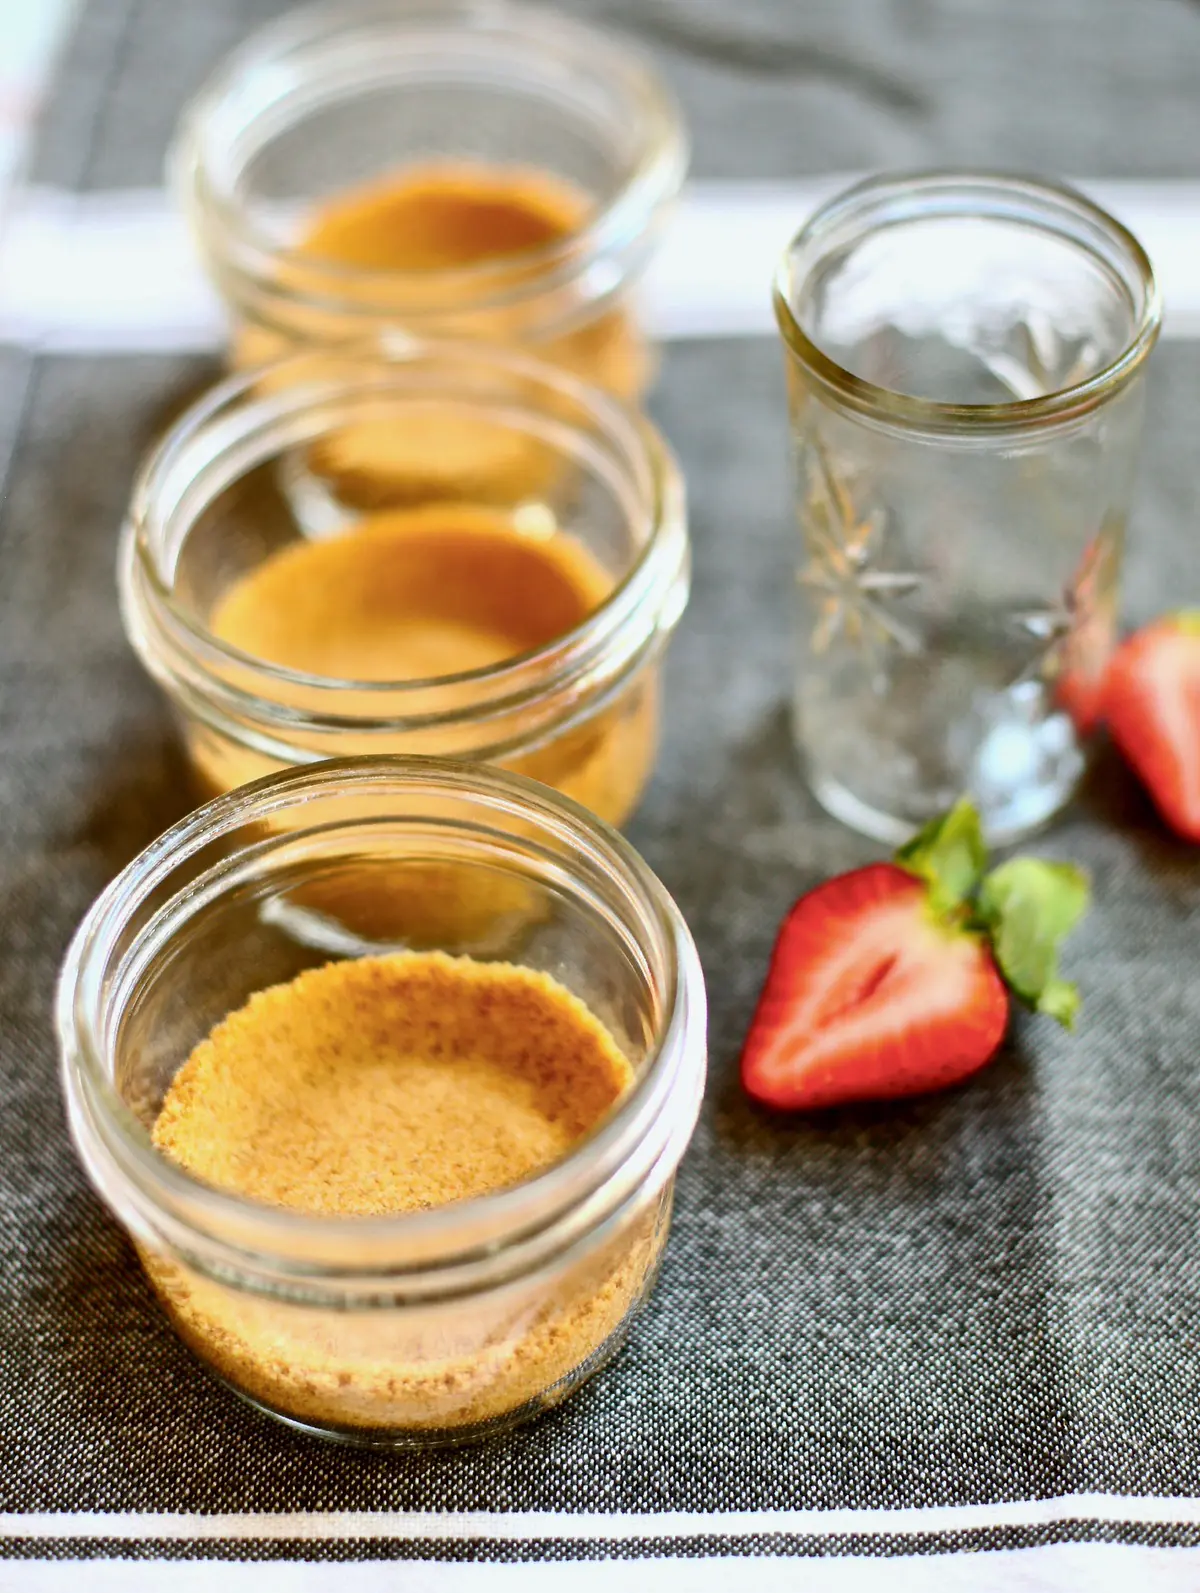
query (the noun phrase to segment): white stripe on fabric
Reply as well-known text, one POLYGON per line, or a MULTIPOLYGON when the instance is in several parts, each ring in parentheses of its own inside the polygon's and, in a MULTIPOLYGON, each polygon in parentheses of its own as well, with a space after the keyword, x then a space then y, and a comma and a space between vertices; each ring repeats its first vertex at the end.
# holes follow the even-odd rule
POLYGON ((197 1514, 168 1512, 57 1512, 0 1514, 0 1538, 47 1539, 111 1538, 124 1540, 287 1539, 322 1541, 349 1539, 512 1540, 649 1540, 719 1535, 739 1538, 762 1534, 820 1536, 944 1532, 1011 1527, 1039 1527, 1065 1521, 1200 1526, 1200 1499, 1083 1494, 1040 1500, 914 1508, 631 1513, 511 1512, 330 1512, 197 1514))
POLYGON ((0 1593, 131 1593, 157 1593, 168 1576, 172 1593, 419 1593, 555 1593, 566 1586, 573 1593, 627 1593, 632 1584, 641 1593, 730 1593, 730 1589, 753 1586, 755 1593, 1081 1593, 1127 1593, 1134 1588, 1162 1593, 1192 1593, 1200 1583, 1200 1550, 1090 1545, 1056 1545, 1040 1548, 946 1555, 832 1559, 730 1558, 526 1563, 467 1563, 386 1561, 347 1563, 247 1562, 175 1562, 167 1569, 161 1561, 0 1562, 0 1593))
MULTIPOLYGON (((51 189, 32 189, 16 194, 0 244, 0 340, 54 352, 202 351, 220 345, 222 313, 200 271, 181 223, 160 191, 105 191, 81 196, 51 189)), ((692 183, 643 288, 650 331, 663 338, 763 335, 774 331, 769 289, 775 265, 789 237, 819 202, 851 179, 834 176, 788 183, 692 183)), ((1094 181, 1080 184, 1138 234, 1156 262, 1167 305, 1164 335, 1180 338, 1200 337, 1200 182, 1094 181)))

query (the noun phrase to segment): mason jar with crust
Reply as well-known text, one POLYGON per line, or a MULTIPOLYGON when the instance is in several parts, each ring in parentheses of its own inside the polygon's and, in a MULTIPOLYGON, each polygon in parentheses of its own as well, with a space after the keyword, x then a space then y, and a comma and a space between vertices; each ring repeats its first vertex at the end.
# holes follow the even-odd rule
MULTIPOLYGON (((168 831, 112 881, 79 928, 62 970, 57 1015, 70 1131, 92 1183, 133 1240, 148 1277, 180 1336, 217 1375, 252 1403, 301 1430, 380 1448, 455 1443, 505 1429, 563 1400, 616 1353, 653 1282, 667 1231, 675 1173, 697 1116, 705 1072, 705 994, 698 956, 681 916, 660 883, 618 834, 557 793, 497 770, 419 758, 339 761, 271 777, 215 800, 168 831), (372 870, 421 879, 432 857, 446 876, 505 881, 531 899, 526 931, 505 961, 553 979, 602 1023, 632 1071, 628 1090, 561 1158, 518 1183, 470 1198, 389 1215, 332 1215, 271 1205, 206 1181, 163 1154, 152 1133, 177 1072, 217 1023, 268 987, 282 985, 324 957, 290 934, 287 902, 317 881, 372 870)), ((419 944, 453 956, 464 950, 428 895, 419 944)), ((271 1151, 256 1140, 256 1162, 271 1151)))
POLYGON ((687 141, 673 97, 652 67, 619 38, 552 11, 502 0, 343 0, 298 11, 252 36, 219 67, 182 116, 168 171, 209 274, 230 313, 233 365, 246 368, 305 346, 360 340, 386 329, 519 345, 630 402, 642 396, 653 366, 632 305, 633 290, 655 248, 687 167, 687 141))

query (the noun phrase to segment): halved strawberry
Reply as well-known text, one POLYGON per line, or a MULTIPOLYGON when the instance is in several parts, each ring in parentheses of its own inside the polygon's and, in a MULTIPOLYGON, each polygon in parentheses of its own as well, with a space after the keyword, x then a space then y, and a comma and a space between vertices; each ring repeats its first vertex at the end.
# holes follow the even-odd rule
POLYGON ((959 1081, 983 1065, 1000 1045, 1008 1018, 1008 994, 982 937, 941 922, 931 910, 924 882, 894 864, 880 863, 857 869, 817 887, 794 906, 776 943, 768 976, 743 1053, 743 1081, 750 1095, 778 1108, 817 1108, 857 1099, 888 1098, 927 1091, 959 1081))
POLYGON ((1200 843, 1200 612, 1167 615, 1138 631, 1123 643, 1110 664, 1105 686, 1105 708, 1112 736, 1146 787, 1166 823, 1185 839, 1200 843))
POLYGON ((1018 858, 984 877, 986 858, 978 816, 965 801, 921 832, 892 862, 869 865, 828 881, 797 901, 782 927, 742 1056, 742 1083, 753 1098, 780 1109, 816 1109, 858 1100, 893 1098, 925 1092, 959 1082, 983 1066, 996 1051, 1006 1030, 1009 1002, 1007 984, 1028 1004, 1071 1024, 1078 1002, 1077 991, 1057 977, 1057 943, 1084 911, 1087 883, 1074 867, 1018 858))

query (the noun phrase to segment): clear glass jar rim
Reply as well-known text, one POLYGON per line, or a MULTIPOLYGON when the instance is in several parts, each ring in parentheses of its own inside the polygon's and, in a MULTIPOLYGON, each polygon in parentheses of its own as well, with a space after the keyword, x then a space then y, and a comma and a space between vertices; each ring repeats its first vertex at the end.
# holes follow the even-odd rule
MULTIPOLYGON (((584 655, 590 656, 643 611, 649 594, 687 576, 687 545, 682 474, 668 446, 649 419, 607 394, 550 365, 511 350, 479 344, 415 339, 404 334, 383 334, 375 341, 310 349, 262 367, 223 379, 184 412, 156 445, 138 473, 120 557, 125 599, 136 575, 213 685, 248 709, 273 707, 273 688, 300 688, 328 707, 303 717, 336 728, 426 729, 445 720, 406 720, 404 702, 443 688, 476 687, 483 693, 478 705, 459 708, 456 720, 502 715, 518 708, 527 696, 551 693, 584 655), (224 423, 220 448, 204 457, 209 467, 263 429, 265 413, 281 422, 326 404, 332 391, 345 395, 376 390, 382 376, 394 369, 398 385, 404 372, 422 363, 492 371, 519 384, 527 400, 536 392, 573 403, 644 468, 648 493, 645 537, 632 562, 601 603, 571 629, 542 646, 491 665, 451 675, 396 681, 357 681, 312 675, 255 657, 222 641, 177 603, 160 567, 158 533, 167 529, 157 507, 189 455, 219 418, 224 423), (339 718, 339 699, 352 695, 360 706, 349 718, 339 718), (253 692, 232 684, 221 670, 229 667, 255 686, 253 692)), ((193 524, 213 500, 207 497, 189 505, 188 518, 193 524)), ((280 710, 294 724, 297 709, 280 710)))
MULTIPOLYGON (((56 1018, 67 1098, 81 1083, 104 1117, 100 1137, 120 1155, 123 1179, 134 1178, 151 1203, 184 1200, 193 1215, 253 1236, 254 1244, 231 1246, 207 1226, 198 1230, 206 1240, 240 1257, 282 1262, 308 1242, 323 1246, 340 1239, 392 1248, 420 1247, 422 1270, 438 1266, 429 1253, 458 1265, 473 1255, 471 1236, 483 1230, 494 1247, 496 1233, 518 1239, 543 1233, 603 1185, 596 1168, 614 1173, 640 1149, 673 1092, 684 1092, 689 1062, 693 1085, 702 1087, 705 1010, 703 977, 694 943, 678 908, 651 870, 618 832, 568 797, 525 777, 490 767, 417 756, 341 759, 270 775, 218 797, 180 820, 134 859, 98 897, 72 938, 58 983, 56 1018), (634 1086, 605 1120, 558 1162, 522 1184, 448 1205, 386 1217, 329 1217, 273 1208, 206 1184, 163 1156, 114 1088, 97 1035, 103 1013, 106 964, 111 945, 133 907, 152 895, 182 861, 220 837, 327 792, 352 797, 389 790, 476 799, 483 805, 560 836, 604 862, 637 899, 656 935, 655 953, 662 965, 662 1024, 634 1086)), ((178 898, 175 893, 155 911, 155 920, 178 898)))
POLYGON ((789 242, 775 276, 773 295, 777 322, 786 348, 835 403, 888 427, 939 434, 1021 431, 1078 417, 1123 388, 1139 370, 1155 344, 1161 327, 1162 299, 1152 263, 1138 239, 1104 209, 1073 188, 1020 173, 935 169, 868 177, 823 203, 789 242), (889 216, 899 204, 940 200, 939 215, 1011 215, 1014 204, 1024 206, 1020 220, 1048 230, 1053 219, 1060 223, 1056 231, 1086 248, 1085 228, 1103 237, 1126 268, 1125 287, 1130 290, 1135 320, 1134 334, 1118 356, 1083 382, 1031 399, 984 405, 948 403, 889 390, 852 373, 826 354, 801 327, 790 302, 791 261, 804 250, 810 254, 809 268, 823 257, 828 241, 844 242, 847 232, 857 237, 889 218, 892 224, 919 221, 930 211, 889 216))
MULTIPOLYGON (((223 61, 185 109, 167 159, 168 184, 188 202, 197 198, 202 216, 219 227, 222 250, 250 278, 315 311, 351 313, 357 319, 389 313, 388 292, 401 282, 427 291, 431 309, 474 290, 473 307, 495 307, 546 294, 579 277, 610 250, 627 246, 658 208, 675 197, 688 167, 689 147, 683 119, 669 88, 642 54, 615 35, 541 6, 510 0, 341 0, 336 4, 308 5, 257 30, 223 61), (268 66, 286 52, 332 38, 365 18, 393 26, 398 36, 413 27, 461 28, 464 41, 476 30, 507 36, 536 55, 567 50, 592 77, 602 72, 623 87, 631 112, 642 123, 642 155, 617 192, 578 229, 563 238, 509 257, 439 271, 381 272, 353 268, 283 247, 255 222, 238 201, 234 184, 216 170, 228 146, 210 147, 212 123, 245 74, 268 66), (300 277, 296 289, 278 281, 281 262, 300 277), (373 298, 370 284, 379 284, 380 298, 373 298)), ((421 305, 415 298, 404 314, 420 315, 421 305)), ((274 123, 257 152, 280 130, 274 123)), ((368 54, 363 64, 374 71, 378 63, 368 54)))

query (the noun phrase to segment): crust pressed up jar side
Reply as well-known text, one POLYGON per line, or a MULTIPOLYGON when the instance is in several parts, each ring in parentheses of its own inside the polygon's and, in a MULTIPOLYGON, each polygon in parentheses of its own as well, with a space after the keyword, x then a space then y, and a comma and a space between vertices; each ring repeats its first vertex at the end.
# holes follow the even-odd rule
POLYGON ((633 1316, 652 1286, 669 1225, 671 1187, 665 1188, 647 1209, 629 1217, 596 1252, 564 1268, 473 1298, 394 1311, 337 1312, 237 1291, 143 1246, 138 1249, 144 1269, 181 1338, 228 1384, 260 1406, 289 1420, 326 1429, 357 1429, 358 1435, 411 1433, 417 1443, 466 1441, 515 1424, 564 1400, 587 1378, 604 1367, 623 1343, 633 1316))
MULTIPOLYGON (((289 264, 280 263, 277 296, 290 305, 281 316, 248 303, 232 330, 228 364, 235 370, 251 370, 313 344, 335 343, 404 322, 404 249, 392 249, 393 283, 346 270, 347 243, 336 224, 335 207, 319 212, 297 243, 289 264), (340 302, 326 309, 304 303, 304 293, 320 294, 322 268, 341 267, 340 302), (394 310, 386 307, 390 289, 397 296, 394 310)), ((448 280, 439 290, 436 269, 427 265, 428 293, 441 293, 442 305, 410 313, 420 328, 532 351, 540 358, 630 404, 642 400, 656 371, 653 352, 631 305, 610 298, 591 306, 582 295, 574 309, 546 317, 547 325, 530 324, 528 308, 469 303, 470 289, 448 280), (567 330, 555 330, 560 318, 570 322, 567 330)), ((379 232, 403 238, 405 225, 420 220, 417 193, 425 187, 432 201, 457 196, 461 231, 471 231, 472 213, 507 208, 516 216, 539 210, 549 211, 547 239, 564 243, 583 232, 592 207, 586 195, 566 189, 560 194, 543 174, 427 165, 380 181, 358 198, 361 224, 373 219, 379 232)), ((386 461, 395 445, 359 432, 356 455, 386 461)), ((551 296, 550 265, 533 265, 522 273, 521 292, 532 295, 542 277, 551 296)), ((504 255, 490 255, 482 237, 468 263, 480 266, 504 255)))
MULTIPOLYGON (((555 788, 616 827, 622 827, 635 810, 653 770, 659 746, 660 669, 650 663, 613 701, 565 732, 542 741, 535 749, 495 759, 496 764, 555 788)), ((184 715, 182 722, 198 800, 203 802, 288 766, 284 761, 266 757, 224 731, 184 715)), ((412 738, 397 737, 390 746, 377 738, 355 741, 351 732, 337 748, 339 755, 371 755, 383 752, 407 753, 413 750, 412 738)), ((446 750, 434 744, 431 751, 446 750)))

